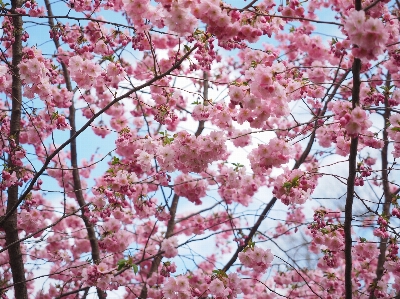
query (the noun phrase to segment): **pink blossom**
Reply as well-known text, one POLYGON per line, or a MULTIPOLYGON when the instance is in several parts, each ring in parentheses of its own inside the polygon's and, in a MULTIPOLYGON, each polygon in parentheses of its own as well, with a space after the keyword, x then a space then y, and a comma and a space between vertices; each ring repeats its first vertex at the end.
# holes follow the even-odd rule
POLYGON ((178 253, 178 249, 176 248, 178 245, 178 239, 175 237, 169 237, 171 238, 164 239, 161 245, 161 251, 162 249, 165 253, 164 254, 165 257, 170 258, 175 257, 178 253))

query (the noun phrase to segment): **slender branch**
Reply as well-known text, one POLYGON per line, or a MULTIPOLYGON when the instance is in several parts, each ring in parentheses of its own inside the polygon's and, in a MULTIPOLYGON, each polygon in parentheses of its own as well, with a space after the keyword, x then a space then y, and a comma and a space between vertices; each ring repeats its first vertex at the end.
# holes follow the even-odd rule
POLYGON ((0 223, 0 227, 10 216, 31 191, 39 177, 42 175, 47 168, 48 165, 57 154, 68 145, 90 126, 95 120, 112 106, 123 99, 127 98, 132 94, 146 87, 168 75, 173 71, 179 67, 182 63, 197 47, 196 45, 188 51, 169 69, 165 72, 155 77, 120 96, 116 98, 95 114, 77 131, 66 141, 62 144, 49 155, 46 159, 42 167, 36 174, 32 179, 29 185, 12 208, 1 218, 0 223))
MULTIPOLYGON (((204 71, 203 74, 204 85, 203 90, 203 105, 206 106, 208 105, 208 91, 209 87, 208 82, 208 75, 207 71, 204 71)), ((205 120, 200 120, 199 123, 197 131, 195 132, 195 136, 197 137, 201 134, 204 129, 205 120)))
MULTIPOLYGON (((273 197, 264 209, 260 216, 248 235, 245 239, 244 244, 239 246, 232 257, 222 270, 225 272, 229 270, 229 269, 234 263, 237 259, 239 254, 248 244, 252 239, 255 234, 260 226, 262 222, 267 216, 269 212, 277 201, 277 197, 273 197)), ((293 169, 297 169, 304 162, 310 151, 314 142, 315 136, 315 128, 311 135, 307 146, 300 158, 296 163, 293 169)))
MULTIPOLYGON (((325 24, 336 25, 341 27, 344 25, 343 24, 331 21, 323 21, 301 17, 290 16, 276 15, 266 14, 247 9, 247 10, 257 16, 264 16, 272 18, 279 18, 291 20, 295 20, 307 22, 312 22, 316 23, 325 24)), ((224 5, 223 9, 243 11, 245 9, 240 9, 228 7, 226 7, 224 5)))
MULTIPOLYGON (((170 218, 167 225, 167 230, 165 234, 165 239, 167 239, 173 235, 173 233, 175 225, 175 220, 179 199, 179 195, 175 194, 172 201, 170 209, 170 218)), ((160 254, 156 256, 152 262, 151 267, 148 274, 147 273, 147 278, 150 278, 153 273, 156 272, 160 264, 163 257, 162 254, 160 254)), ((140 296, 141 299, 146 299, 147 297, 147 284, 145 283, 141 291, 140 296)))
POLYGON ((90 287, 84 287, 86 288, 82 288, 75 290, 64 293, 63 293, 54 299, 59 299, 64 297, 78 293, 82 291, 85 291, 85 293, 89 291, 90 287))
MULTIPOLYGON (((384 103, 385 110, 384 113, 384 128, 382 132, 384 145, 381 152, 382 174, 382 181, 384 197, 384 202, 383 206, 382 215, 389 216, 390 214, 390 210, 392 195, 390 191, 390 187, 388 177, 388 151, 389 141, 387 129, 390 125, 389 120, 390 115, 389 102, 389 91, 391 80, 391 75, 388 71, 385 84, 386 88, 384 103)), ((381 238, 380 240, 379 249, 380 253, 379 253, 376 271, 376 277, 372 286, 370 294, 369 299, 375 299, 376 297, 374 293, 378 282, 380 281, 383 275, 384 271, 384 265, 386 257, 386 253, 388 238, 381 238)))
MULTIPOLYGON (((264 209, 249 234, 245 239, 244 244, 239 246, 232 257, 226 265, 224 266, 223 271, 228 271, 230 267, 234 264, 238 257, 238 254, 247 246, 249 241, 253 238, 254 235, 257 231, 262 222, 267 216, 269 212, 272 208, 276 202, 277 198, 274 196, 264 209)), ((315 139, 316 126, 315 126, 308 143, 306 147, 298 161, 297 160, 293 168, 294 169, 298 169, 308 156, 310 152, 315 139)), ((330 95, 328 99, 325 103, 324 109, 320 112, 320 116, 323 116, 326 112, 329 101, 333 99, 334 95, 338 89, 340 84, 338 84, 335 88, 332 95, 330 95)), ((350 71, 346 71, 343 75, 339 81, 340 83, 344 81, 350 71)), ((337 77, 338 73, 337 71, 335 78, 337 77)))
POLYGON ((372 3, 368 6, 363 9, 365 11, 367 11, 372 8, 377 4, 382 1, 380 0, 376 0, 376 1, 372 3))
POLYGON ((262 222, 267 216, 269 212, 272 208, 277 200, 278 199, 274 196, 264 209, 263 211, 257 220, 257 221, 246 238, 244 244, 239 246, 238 247, 234 254, 229 261, 223 268, 222 270, 226 273, 233 264, 234 264, 238 257, 238 254, 246 247, 257 231, 262 222))
MULTIPOLYGON (((70 142, 72 172, 74 193, 77 201, 82 210, 82 217, 88 234, 88 238, 91 246, 91 253, 93 262, 96 264, 100 263, 100 251, 97 237, 93 225, 85 214, 85 209, 86 203, 83 194, 77 159, 77 149, 76 138, 72 138, 76 132, 76 125, 75 118, 76 112, 74 102, 72 100, 69 110, 69 120, 71 128, 70 132, 71 144, 70 142)), ((64 62, 61 62, 62 69, 64 78, 68 91, 72 92, 72 88, 71 79, 67 67, 64 62)), ((53 15, 50 2, 49 0, 44 0, 49 18, 49 25, 52 30, 54 27, 53 15)), ((106 299, 106 293, 97 287, 97 292, 99 299, 106 299)), ((60 46, 58 39, 54 35, 53 40, 57 50, 60 46)))
POLYGON ((0 249, 0 253, 6 250, 13 245, 21 242, 31 238, 38 234, 39 233, 44 231, 49 228, 56 226, 59 223, 64 219, 71 216, 76 214, 79 210, 81 210, 85 207, 89 205, 90 204, 87 204, 83 207, 81 207, 75 211, 68 214, 65 214, 60 218, 54 222, 53 222, 47 226, 40 229, 20 239, 13 243, 9 244, 5 247, 0 249))
POLYGON ((254 4, 259 0, 254 0, 252 1, 247 5, 240 10, 241 11, 251 8, 253 5, 254 4))
MULTIPOLYGON (((170 218, 167 225, 167 230, 165 235, 165 239, 167 239, 173 235, 174 230, 176 222, 176 216, 177 208, 179 200, 179 195, 175 194, 172 201, 170 209, 170 218)), ((150 278, 153 273, 157 271, 163 257, 161 253, 160 255, 156 256, 152 262, 150 270, 148 274, 147 273, 147 278, 150 278)), ((203 74, 204 84, 203 91, 204 105, 208 105, 208 74, 205 70, 203 74)), ((147 299, 147 287, 146 282, 142 288, 140 295, 140 299, 147 299)), ((200 121, 199 126, 195 134, 197 138, 202 132, 204 128, 204 121, 200 121)))

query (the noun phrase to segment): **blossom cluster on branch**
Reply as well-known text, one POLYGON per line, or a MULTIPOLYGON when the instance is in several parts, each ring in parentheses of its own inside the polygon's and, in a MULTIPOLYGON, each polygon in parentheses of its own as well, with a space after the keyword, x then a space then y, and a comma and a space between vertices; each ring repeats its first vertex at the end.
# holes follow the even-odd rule
POLYGON ((52 3, 48 0, 2 0, 0 4, 0 150, 2 165, 0 180, 0 298, 39 299, 88 297, 93 293, 97 298, 188 299, 360 298, 400 298, 400 258, 399 253, 400 201, 397 159, 400 155, 400 4, 389 0, 243 1, 197 0, 71 0, 52 3))

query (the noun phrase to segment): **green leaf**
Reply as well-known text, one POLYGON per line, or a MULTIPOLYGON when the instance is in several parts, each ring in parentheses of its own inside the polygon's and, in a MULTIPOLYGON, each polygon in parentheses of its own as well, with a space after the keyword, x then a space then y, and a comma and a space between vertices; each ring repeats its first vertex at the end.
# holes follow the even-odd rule
POLYGON ((2 0, 0 0, 0 6, 4 8, 6 6, 11 5, 8 3, 4 4, 2 0))
POLYGON ((395 127, 391 128, 391 130, 396 132, 400 132, 400 127, 395 127))
POLYGON ((109 56, 104 56, 103 55, 102 60, 106 60, 105 61, 107 60, 111 62, 114 62, 114 56, 112 55, 107 55, 109 56))
POLYGON ((216 276, 221 277, 228 277, 226 273, 221 269, 216 269, 218 270, 213 270, 212 273, 214 273, 216 276))
POLYGON ((252 61, 251 63, 251 67, 254 68, 256 68, 258 64, 257 61, 252 61))
POLYGON ((51 117, 52 121, 53 120, 57 119, 59 115, 57 111, 55 113, 54 111, 51 117))
POLYGON ((123 259, 122 259, 118 261, 117 264, 118 268, 116 269, 119 271, 125 267, 127 261, 123 259))
POLYGON ((138 265, 134 264, 132 264, 132 269, 133 269, 135 274, 137 274, 139 269, 138 270, 138 265))
POLYGON ((171 138, 167 131, 163 132, 159 132, 159 135, 160 133, 163 137, 161 138, 163 142, 163 145, 171 144, 174 139, 172 136, 171 138))
POLYGON ((245 166, 239 163, 230 163, 235 166, 234 171, 238 171, 239 169, 240 168, 245 166))
POLYGON ((292 183, 290 182, 285 182, 283 185, 283 186, 285 189, 289 189, 290 190, 292 186, 292 183))
POLYGON ((119 158, 114 156, 112 161, 111 164, 114 165, 120 164, 120 159, 119 158))
POLYGON ((197 28, 196 29, 193 34, 195 35, 199 35, 205 33, 203 31, 197 28))

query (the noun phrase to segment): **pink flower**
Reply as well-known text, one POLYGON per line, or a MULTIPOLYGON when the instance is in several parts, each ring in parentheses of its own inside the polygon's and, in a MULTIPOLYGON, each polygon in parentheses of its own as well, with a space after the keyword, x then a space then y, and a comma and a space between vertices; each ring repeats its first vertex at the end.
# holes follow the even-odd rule
POLYGON ((230 289, 226 288, 225 287, 223 282, 217 278, 216 277, 209 285, 209 290, 211 294, 217 297, 219 297, 226 298, 230 293, 230 289))
POLYGON ((146 152, 142 150, 137 150, 136 149, 135 154, 138 155, 137 160, 138 164, 140 164, 143 171, 146 172, 150 171, 152 167, 152 164, 153 156, 146 152))
POLYGON ((282 201, 285 205, 294 204, 303 204, 307 200, 308 200, 316 185, 317 176, 308 176, 302 171, 298 169, 292 170, 285 168, 283 174, 278 176, 274 183, 273 194, 282 201))
POLYGON ((6 66, 2 65, 0 65, 0 76, 3 76, 7 73, 8 69, 6 66))
POLYGON ((201 178, 196 178, 191 176, 187 174, 181 174, 175 179, 174 183, 175 185, 174 190, 176 194, 185 197, 197 205, 199 205, 203 202, 199 199, 206 196, 206 192, 208 185, 207 181, 201 178))
POLYGON ((171 237, 167 239, 164 239, 161 245, 161 251, 162 249, 165 253, 164 254, 165 257, 170 258, 175 257, 178 253, 178 249, 176 248, 178 245, 178 241, 177 237, 171 237))
POLYGON ((380 19, 371 17, 367 18, 363 10, 359 11, 353 10, 348 16, 344 24, 344 28, 348 35, 351 42, 358 47, 353 49, 353 53, 357 57, 371 59, 377 59, 378 55, 382 54, 386 43, 389 37, 389 35, 384 25, 380 19))
POLYGON ((283 164, 288 163, 292 155, 291 147, 288 143, 283 140, 277 138, 273 138, 267 145, 259 145, 258 148, 252 150, 248 157, 250 161, 252 169, 255 173, 260 174, 265 173, 265 171, 273 167, 278 167, 283 164))
POLYGON ((248 249, 244 252, 240 252, 239 255, 239 260, 247 267, 254 269, 255 271, 259 271, 261 273, 265 272, 270 266, 271 263, 273 259, 273 256, 270 249, 265 250, 261 248, 257 247, 252 248, 248 249))
POLYGON ((176 278, 176 279, 172 277, 168 278, 167 282, 164 284, 163 291, 164 297, 168 299, 190 298, 190 287, 188 279, 184 276, 180 276, 176 278))

